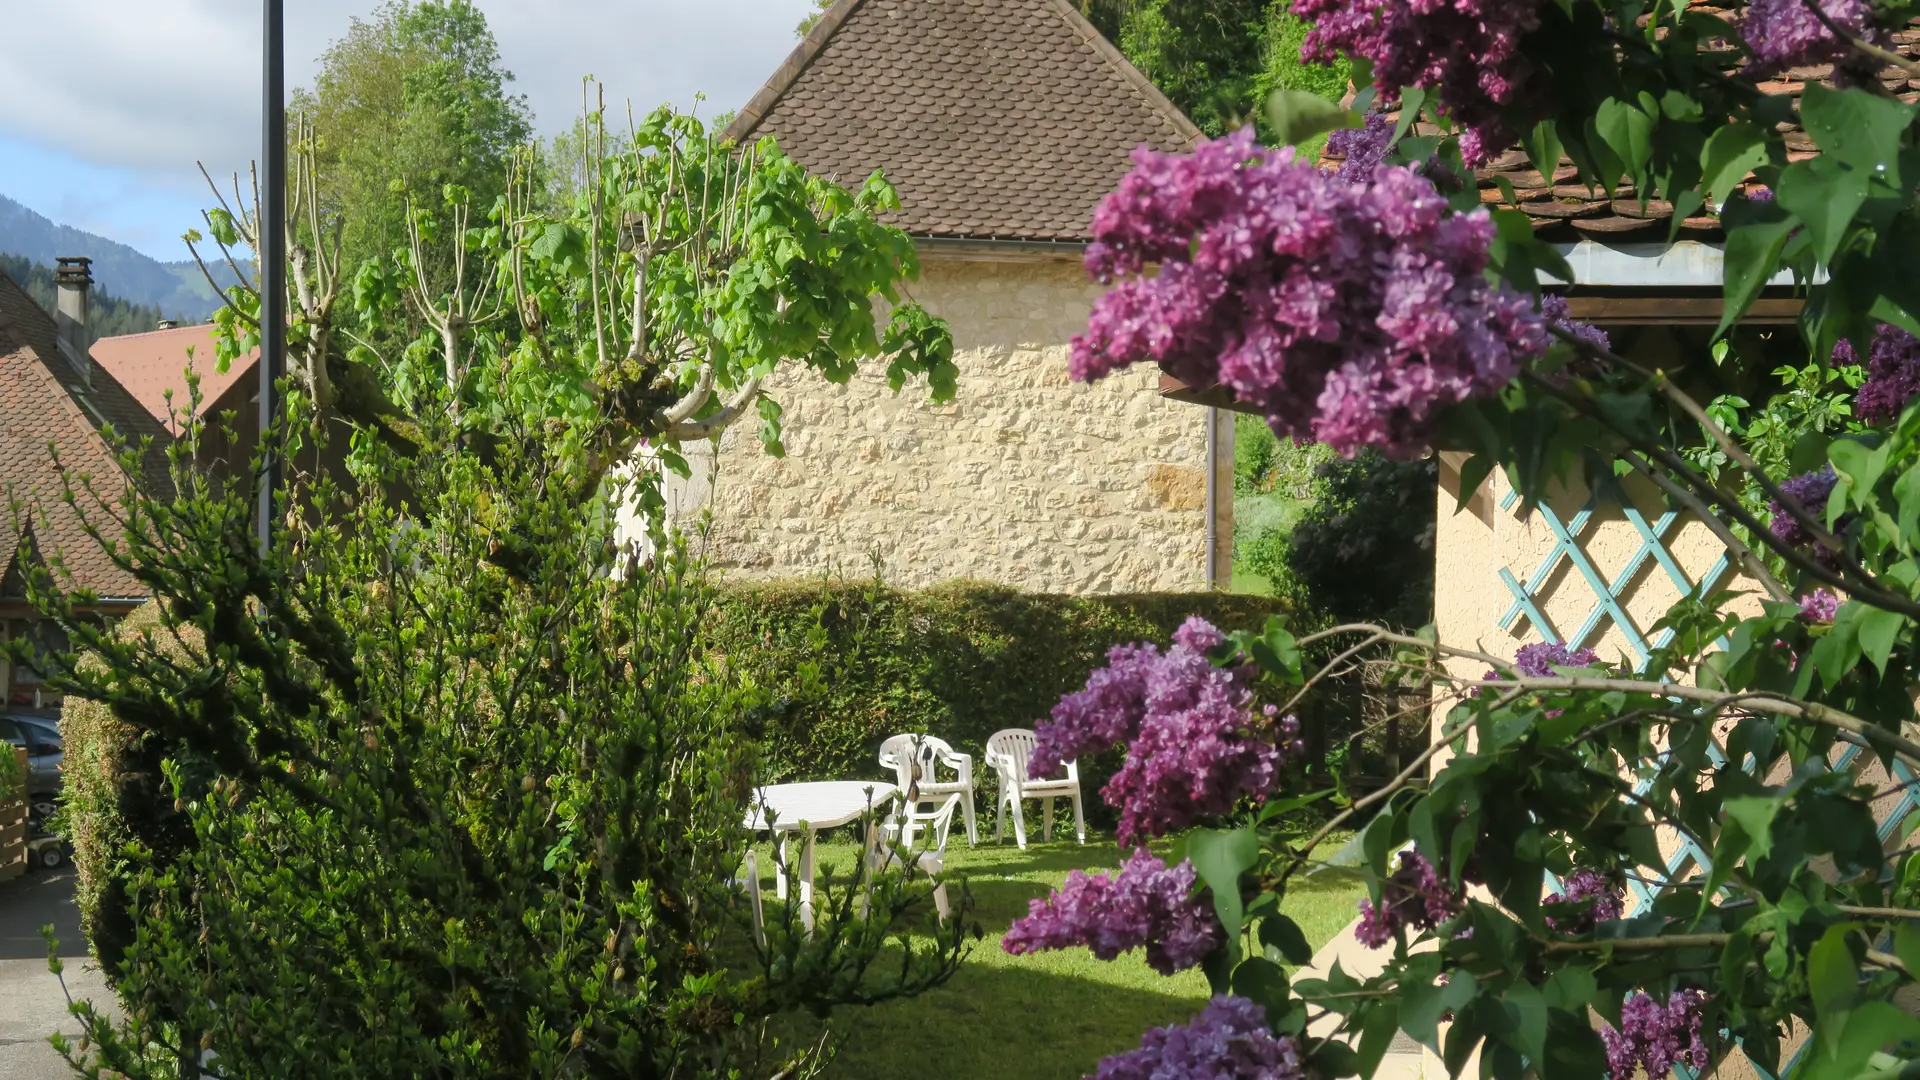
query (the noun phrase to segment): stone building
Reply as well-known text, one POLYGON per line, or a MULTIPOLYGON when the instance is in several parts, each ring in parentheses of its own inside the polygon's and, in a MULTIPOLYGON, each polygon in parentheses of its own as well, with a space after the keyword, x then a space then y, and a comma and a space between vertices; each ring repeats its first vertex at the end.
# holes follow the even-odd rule
POLYGON ((1211 411, 1160 398, 1155 373, 1138 371, 1084 386, 1067 380, 1067 349, 1101 290, 1080 267, 1094 208, 1128 171, 1134 146, 1179 151, 1199 134, 1066 0, 842 0, 832 6, 727 131, 743 142, 769 134, 811 171, 850 186, 883 169, 904 206, 891 220, 916 238, 924 273, 908 292, 952 327, 960 376, 955 400, 934 406, 917 386, 893 394, 876 372, 833 387, 809 372, 772 383, 771 394, 786 410, 785 459, 765 455, 750 425, 739 426, 696 460, 696 484, 668 495, 682 517, 702 504, 714 511, 709 553, 733 577, 776 578, 836 571, 862 575, 876 555, 889 582, 907 587, 967 577, 1039 591, 1093 593, 1201 589, 1228 579, 1231 546, 1231 427, 1211 411))

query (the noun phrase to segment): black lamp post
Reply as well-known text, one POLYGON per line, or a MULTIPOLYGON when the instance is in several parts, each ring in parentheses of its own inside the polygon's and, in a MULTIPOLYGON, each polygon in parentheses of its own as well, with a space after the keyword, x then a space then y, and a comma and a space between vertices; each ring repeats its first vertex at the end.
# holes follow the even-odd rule
POLYGON ((285 344, 285 233, 286 165, 283 0, 263 0, 263 85, 262 170, 258 228, 260 285, 259 435, 263 466, 257 504, 257 536, 263 555, 271 544, 275 495, 281 471, 274 434, 278 411, 275 388, 283 369, 285 344))

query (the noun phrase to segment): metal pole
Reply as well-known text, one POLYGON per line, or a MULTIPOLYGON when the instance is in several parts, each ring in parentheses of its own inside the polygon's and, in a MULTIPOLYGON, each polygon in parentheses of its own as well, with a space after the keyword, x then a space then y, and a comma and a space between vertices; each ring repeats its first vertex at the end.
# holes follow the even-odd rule
POLYGON ((283 0, 263 0, 263 88, 262 169, 256 257, 259 261, 261 353, 259 364, 259 435, 263 463, 257 506, 257 536, 263 553, 271 546, 275 497, 281 473, 274 433, 279 411, 275 390, 283 369, 285 344, 285 219, 286 165, 283 0))

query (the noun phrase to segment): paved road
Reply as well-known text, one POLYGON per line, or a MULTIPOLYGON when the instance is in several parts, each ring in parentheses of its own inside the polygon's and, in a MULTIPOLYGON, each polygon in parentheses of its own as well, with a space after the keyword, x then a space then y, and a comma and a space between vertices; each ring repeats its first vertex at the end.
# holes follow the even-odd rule
POLYGON ((0 886, 0 1080, 64 1080, 75 1075, 44 1040, 53 1031, 77 1032, 77 1026, 67 1011, 67 993, 103 1003, 112 997, 86 950, 73 900, 74 875, 70 865, 53 870, 36 870, 0 886), (38 930, 49 923, 55 926, 65 964, 66 991, 46 967, 46 946, 38 930))

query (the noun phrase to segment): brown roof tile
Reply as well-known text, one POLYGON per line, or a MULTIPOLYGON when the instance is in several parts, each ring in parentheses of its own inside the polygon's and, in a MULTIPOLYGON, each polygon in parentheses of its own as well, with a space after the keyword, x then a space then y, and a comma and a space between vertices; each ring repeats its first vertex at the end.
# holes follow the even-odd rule
MULTIPOLYGON (((145 587, 113 564, 83 530, 76 512, 59 502, 60 484, 51 464, 50 447, 73 474, 91 477, 94 489, 103 496, 119 494, 122 474, 104 432, 110 429, 125 438, 152 438, 152 447, 144 457, 138 481, 150 492, 171 491, 164 449, 170 438, 165 430, 111 374, 96 364, 87 383, 57 350, 53 320, 5 273, 0 271, 0 488, 27 500, 34 547, 44 556, 61 555, 76 584, 107 598, 144 597, 145 587)), ((20 544, 11 514, 0 507, 0 576, 7 576, 20 544)), ((99 521, 99 507, 92 507, 89 515, 99 521)))
POLYGON ((1142 144, 1167 151, 1187 149, 1200 132, 1065 0, 838 0, 726 131, 742 141, 773 133, 783 150, 817 174, 854 186, 882 168, 904 205, 891 221, 916 235, 950 238, 1085 241, 1094 208, 1130 168, 1131 150, 1142 144))
MULTIPOLYGON (((1499 183, 1504 178, 1519 199, 1516 207, 1532 218, 1536 235, 1555 240, 1574 240, 1586 235, 1601 235, 1616 239, 1666 239, 1674 208, 1668 203, 1650 198, 1645 211, 1640 210, 1637 191, 1629 184, 1614 193, 1611 203, 1600 190, 1592 192, 1577 183, 1571 158, 1563 154, 1553 180, 1551 198, 1536 198, 1548 186, 1523 152, 1510 149, 1476 171, 1483 204, 1498 205, 1507 201, 1499 183)), ((1759 88, 1768 93, 1799 97, 1808 81, 1830 78, 1831 65, 1792 69, 1783 77, 1760 81, 1759 88)), ((1683 221, 1681 228, 1693 239, 1721 239, 1718 219, 1704 211, 1683 221)), ((1817 147, 1797 128, 1784 131, 1789 162, 1809 159, 1817 154, 1817 147)), ((1891 66, 1880 73, 1883 85, 1909 103, 1920 96, 1909 92, 1909 75, 1891 66)), ((1920 59, 1920 34, 1910 30, 1894 34, 1892 47, 1909 59, 1920 59)), ((1720 13, 1716 5, 1700 0, 1691 0, 1693 7, 1720 13)), ((1421 124, 1423 134, 1433 133, 1429 125, 1421 124)), ((1338 156, 1328 155, 1327 162, 1339 162, 1338 156)))

